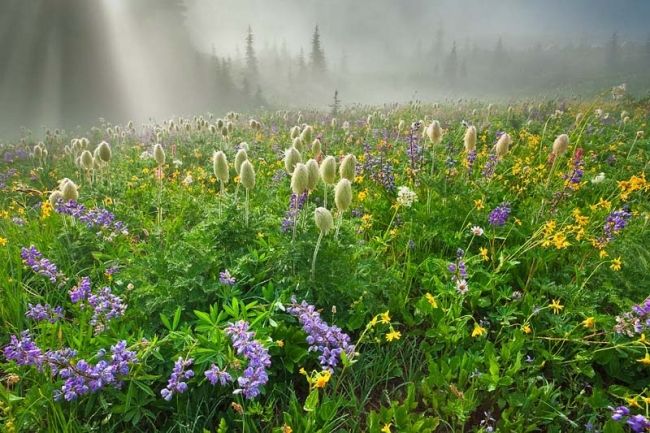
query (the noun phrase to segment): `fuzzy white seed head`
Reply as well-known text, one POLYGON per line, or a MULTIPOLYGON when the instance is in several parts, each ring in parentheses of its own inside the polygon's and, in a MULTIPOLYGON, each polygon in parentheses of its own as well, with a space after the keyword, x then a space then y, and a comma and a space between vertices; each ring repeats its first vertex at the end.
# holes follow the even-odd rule
POLYGON ((65 179, 60 188, 63 200, 65 201, 74 200, 76 201, 78 198, 78 188, 76 184, 67 178, 67 182, 65 179))
POLYGON ((84 150, 81 154, 80 159, 80 163, 82 168, 86 170, 91 170, 93 167, 93 157, 91 153, 87 150, 84 150))
POLYGON ((285 169, 288 174, 292 174, 296 165, 297 164, 302 162, 302 157, 299 151, 295 147, 291 147, 285 151, 285 157, 284 159, 285 169))
POLYGON ((336 179, 336 159, 332 156, 327 156, 322 162, 320 168, 320 175, 325 184, 331 185, 335 183, 336 179))
POLYGON ((345 212, 349 207, 351 203, 352 199, 352 193, 351 184, 349 180, 343 177, 337 184, 335 188, 335 203, 337 207, 340 212, 345 212))
POLYGON ((470 125, 467 129, 464 136, 464 146, 466 151, 469 152, 476 150, 477 135, 477 131, 475 125, 470 125))
POLYGON ((302 139, 303 143, 309 143, 312 141, 313 137, 313 127, 309 125, 308 125, 306 126, 305 126, 300 135, 301 139, 302 139))
POLYGON ((292 140, 296 138, 300 135, 301 131, 299 126, 295 126, 290 129, 290 136, 292 140))
POLYGON ((236 154, 234 163, 235 167, 235 170, 238 175, 241 175, 241 167, 244 162, 244 161, 248 160, 248 156, 246 150, 240 148, 236 154))
POLYGON ((165 152, 161 144, 157 143, 154 147, 153 151, 153 155, 155 160, 159 166, 162 166, 165 162, 165 152))
POLYGON ((307 189, 309 181, 309 172, 305 164, 301 163, 297 163, 295 167, 292 174, 291 181, 291 189, 294 194, 299 195, 303 193, 307 189))
POLYGON ((347 179, 352 183, 356 174, 356 157, 352 154, 347 154, 343 160, 340 166, 339 173, 340 171, 340 177, 347 179))
POLYGON ((555 140, 553 144, 552 149, 553 154, 558 155, 560 155, 566 152, 568 148, 569 142, 569 138, 567 134, 560 134, 555 140))
POLYGON ((48 200, 50 205, 54 207, 58 201, 63 199, 63 195, 61 191, 57 190, 54 190, 49 196, 48 200))
POLYGON ((307 190, 311 191, 315 190, 319 179, 319 167, 318 162, 314 159, 309 159, 305 165, 306 165, 308 172, 308 177, 307 190))
POLYGON ((317 207, 314 214, 315 219, 315 223, 317 227, 323 234, 327 234, 331 230, 333 226, 333 218, 330 211, 323 207, 317 207))
POLYGON ((219 180, 225 184, 229 182, 229 173, 228 162, 225 153, 221 151, 213 152, 213 170, 214 174, 219 180))
POLYGON ((254 189, 255 183, 255 172, 252 164, 246 159, 242 164, 240 170, 240 177, 242 185, 248 190, 254 189))
POLYGON ((426 130, 426 134, 431 142, 432 144, 436 145, 440 143, 442 139, 442 129, 438 120, 433 120, 426 130))
POLYGON ((304 149, 303 143, 304 143, 302 138, 299 136, 292 140, 292 147, 293 147, 299 151, 302 152, 304 149))
POLYGON ((102 141, 99 145, 97 149, 97 152, 99 157, 102 161, 106 163, 110 162, 112 154, 110 146, 106 141, 102 141))
POLYGON ((495 151, 496 149, 497 156, 501 158, 507 154, 509 150, 509 146, 510 146, 512 142, 511 138, 508 133, 503 133, 497 142, 495 146, 495 151))
POLYGON ((313 142, 311 148, 312 154, 316 157, 317 157, 321 154, 322 150, 322 144, 320 140, 321 139, 316 138, 313 142))

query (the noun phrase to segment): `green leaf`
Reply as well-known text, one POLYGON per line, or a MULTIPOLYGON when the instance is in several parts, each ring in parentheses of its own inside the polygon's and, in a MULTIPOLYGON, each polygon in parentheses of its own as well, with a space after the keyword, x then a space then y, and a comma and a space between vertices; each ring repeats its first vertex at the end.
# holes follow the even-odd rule
POLYGON ((318 406, 319 398, 318 390, 312 390, 306 400, 304 406, 304 410, 308 412, 313 412, 316 408, 318 406))

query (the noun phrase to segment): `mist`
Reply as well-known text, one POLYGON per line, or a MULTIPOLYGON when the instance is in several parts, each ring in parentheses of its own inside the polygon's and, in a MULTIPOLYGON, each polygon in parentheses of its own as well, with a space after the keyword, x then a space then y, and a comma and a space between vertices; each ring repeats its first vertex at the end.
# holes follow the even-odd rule
POLYGON ((335 105, 373 104, 465 98, 498 101, 524 97, 565 98, 600 94, 623 82, 631 94, 645 96, 650 88, 650 39, 647 24, 650 19, 650 3, 642 0, 612 1, 602 0, 546 1, 412 0, 273 0, 1 0, 0 11, 0 137, 19 134, 23 126, 40 135, 47 127, 85 128, 103 118, 112 123, 143 122, 199 113, 288 108, 313 108, 328 111, 335 105))

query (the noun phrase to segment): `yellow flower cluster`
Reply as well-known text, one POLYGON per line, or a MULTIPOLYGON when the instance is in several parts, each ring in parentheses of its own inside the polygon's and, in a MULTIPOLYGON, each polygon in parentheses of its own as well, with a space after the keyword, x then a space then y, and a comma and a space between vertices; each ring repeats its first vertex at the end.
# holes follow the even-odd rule
POLYGON ((645 173, 643 173, 639 176, 633 175, 629 180, 625 181, 619 181, 618 184, 620 191, 620 196, 621 200, 626 201, 629 199, 630 194, 637 191, 650 191, 650 183, 649 185, 645 178, 645 173))

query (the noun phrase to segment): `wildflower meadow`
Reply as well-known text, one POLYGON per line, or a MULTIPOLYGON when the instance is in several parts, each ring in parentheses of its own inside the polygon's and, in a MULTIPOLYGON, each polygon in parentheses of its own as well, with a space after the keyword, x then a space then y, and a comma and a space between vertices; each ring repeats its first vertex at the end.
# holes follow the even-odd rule
POLYGON ((262 432, 285 433, 369 432, 376 433, 477 432, 650 432, 650 203, 648 122, 650 101, 626 96, 614 99, 522 101, 495 105, 463 99, 447 103, 343 107, 334 115, 316 110, 207 114, 150 123, 117 125, 102 121, 88 130, 48 130, 43 139, 29 133, 0 148, 0 419, 4 432, 262 432))

